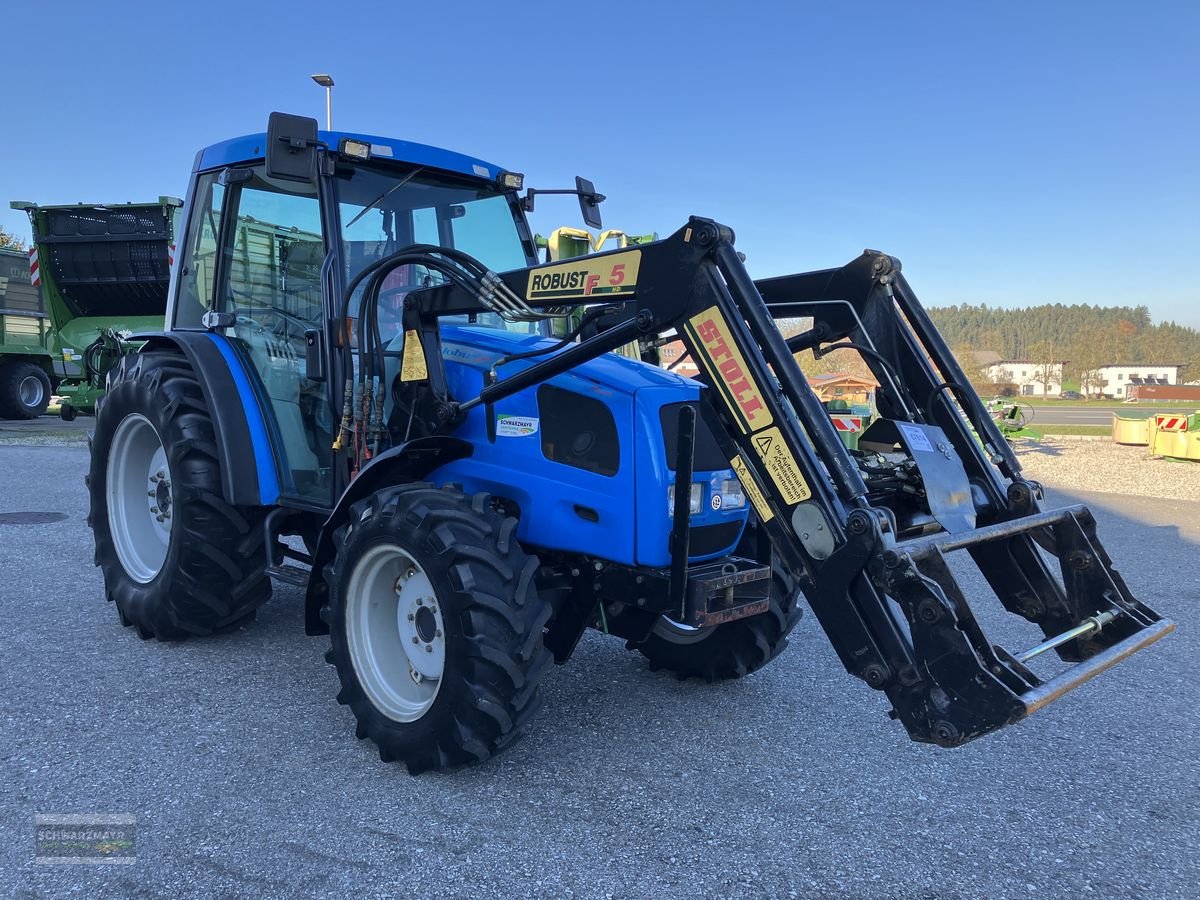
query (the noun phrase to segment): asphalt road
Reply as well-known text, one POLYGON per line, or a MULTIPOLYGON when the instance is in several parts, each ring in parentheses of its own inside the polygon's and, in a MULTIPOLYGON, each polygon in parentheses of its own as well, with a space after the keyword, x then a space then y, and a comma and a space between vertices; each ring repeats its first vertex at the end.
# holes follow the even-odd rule
POLYGON ((1035 428, 1039 425, 1096 425, 1111 426, 1113 413, 1128 418, 1148 417, 1158 414, 1177 414, 1188 415, 1196 412, 1200 406, 1172 408, 1117 404, 1109 406, 1093 405, 1088 404, 1076 406, 1034 406, 1031 425, 1035 428))
MULTIPOLYGON (((482 767, 412 778, 354 738, 351 714, 334 702, 335 676, 323 663, 324 639, 303 637, 300 591, 283 585, 254 623, 223 637, 172 645, 140 641, 104 602, 84 517, 83 448, 0 446, 0 512, 60 512, 66 519, 41 525, 0 525, 0 605, 9 621, 0 640, 0 882, 11 896, 448 896, 861 897, 1192 896, 1200 877, 1200 690, 1195 677, 1200 615, 1194 560, 1200 540, 1200 505, 1094 496, 1103 538, 1133 588, 1179 623, 1179 632, 1028 720, 954 751, 914 745, 887 716, 884 699, 845 675, 811 615, 800 624, 790 650, 759 675, 713 687, 657 675, 614 640, 589 634, 570 663, 548 677, 545 706, 525 739, 482 767), (131 866, 35 866, 33 816, 39 813, 133 814, 138 820, 137 861, 131 866)), ((996 615, 980 615, 992 635, 1009 640, 996 615)))

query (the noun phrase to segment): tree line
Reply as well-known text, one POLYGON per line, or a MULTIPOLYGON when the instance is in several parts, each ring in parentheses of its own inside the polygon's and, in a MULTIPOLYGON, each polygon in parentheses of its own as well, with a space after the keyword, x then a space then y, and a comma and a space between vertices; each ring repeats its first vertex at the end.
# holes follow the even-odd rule
POLYGON ((1153 323, 1145 305, 1105 307, 1082 304, 1048 304, 1024 308, 1008 309, 963 304, 928 309, 930 316, 965 369, 974 377, 978 368, 973 358, 975 351, 994 351, 1009 360, 1029 360, 1036 363, 1065 362, 1063 382, 1077 384, 1084 393, 1100 392, 1101 387, 1096 370, 1106 364, 1183 365, 1182 381, 1200 379, 1200 331, 1174 322, 1153 323))

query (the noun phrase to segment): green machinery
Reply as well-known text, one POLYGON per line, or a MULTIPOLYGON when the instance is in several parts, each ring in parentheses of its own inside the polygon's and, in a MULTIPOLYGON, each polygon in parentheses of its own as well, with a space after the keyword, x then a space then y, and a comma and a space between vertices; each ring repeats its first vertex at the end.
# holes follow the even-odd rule
POLYGON ((31 418, 45 412, 53 387, 53 374, 50 325, 36 285, 31 283, 30 266, 31 255, 22 250, 0 250, 0 418, 12 419, 31 418))
MULTIPOLYGON (((600 252, 608 244, 608 249, 613 250, 646 244, 658 240, 657 233, 632 235, 618 229, 607 229, 594 236, 589 230, 568 226, 556 228, 548 237, 539 234, 535 235, 535 244, 546 263, 585 256, 600 252)), ((649 362, 657 362, 657 358, 650 358, 645 354, 655 348, 645 346, 639 341, 632 341, 613 352, 632 359, 644 359, 649 362)), ((552 327, 558 337, 564 335, 578 323, 584 314, 582 307, 572 317, 555 320, 552 327)))
POLYGON ((10 354, 0 370, 0 389, 15 388, 15 397, 0 397, 0 414, 13 418, 30 418, 45 412, 52 389, 61 397, 60 415, 69 421, 79 413, 94 414, 97 400, 104 394, 106 374, 133 345, 128 342, 130 334, 161 330, 166 306, 173 239, 174 214, 183 201, 164 196, 147 203, 46 205, 14 200, 10 205, 29 214, 34 237, 26 274, 30 286, 38 290, 37 307, 27 318, 37 322, 36 336, 27 322, 18 325, 28 339, 29 353, 10 354))

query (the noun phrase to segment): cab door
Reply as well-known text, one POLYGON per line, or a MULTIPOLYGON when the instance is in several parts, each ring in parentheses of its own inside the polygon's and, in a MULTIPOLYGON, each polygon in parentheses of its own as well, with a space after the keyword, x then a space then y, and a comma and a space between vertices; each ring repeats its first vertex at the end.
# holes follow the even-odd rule
POLYGON ((322 267, 327 251, 316 184, 272 179, 261 165, 225 170, 226 206, 221 219, 221 256, 218 308, 234 317, 226 333, 258 378, 257 390, 268 419, 283 495, 322 507, 330 506, 332 489, 331 448, 332 417, 325 383, 309 379, 306 364, 306 331, 323 329, 322 267))

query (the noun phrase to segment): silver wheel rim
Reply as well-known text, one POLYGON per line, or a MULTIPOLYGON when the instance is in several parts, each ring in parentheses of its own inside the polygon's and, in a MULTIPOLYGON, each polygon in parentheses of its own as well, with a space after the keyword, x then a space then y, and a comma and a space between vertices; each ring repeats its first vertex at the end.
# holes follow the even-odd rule
POLYGON ((688 626, 677 622, 665 616, 660 616, 653 628, 653 633, 657 636, 668 642, 676 644, 691 644, 699 642, 705 638, 713 631, 715 626, 698 627, 688 626))
POLYGON ((346 588, 345 621, 350 660, 362 688, 373 706, 388 718, 401 723, 415 722, 427 713, 436 699, 445 668, 446 650, 441 604, 427 575, 415 559, 396 544, 381 544, 368 549, 355 567, 346 588))
POLYGON ((32 374, 22 380, 18 388, 19 397, 23 405, 28 408, 36 408, 40 406, 45 396, 45 388, 40 378, 32 374))
POLYGON ((171 475, 162 441, 151 423, 141 414, 130 414, 121 421, 114 434, 107 461, 106 486, 109 530, 121 565, 130 577, 140 583, 148 583, 158 576, 165 562, 169 546, 173 509, 171 489, 171 475))

